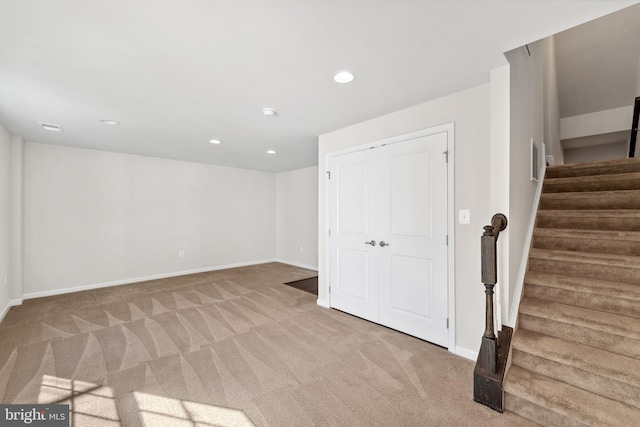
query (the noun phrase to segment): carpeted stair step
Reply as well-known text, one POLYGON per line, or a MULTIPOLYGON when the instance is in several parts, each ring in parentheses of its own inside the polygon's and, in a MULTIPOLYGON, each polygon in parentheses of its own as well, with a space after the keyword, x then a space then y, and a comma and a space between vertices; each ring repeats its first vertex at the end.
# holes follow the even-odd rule
POLYGON ((525 297, 520 304, 519 317, 519 328, 533 331, 598 348, 604 349, 611 352, 636 358, 640 358, 640 318, 568 305, 525 297))
POLYGON ((564 193, 545 193, 541 194, 539 208, 542 210, 550 209, 557 210, 561 209, 580 210, 624 209, 640 209, 640 190, 623 190, 619 191, 607 191, 591 192, 587 191, 564 193))
POLYGON ((572 177, 556 178, 544 179, 543 190, 544 193, 577 192, 590 192, 640 189, 640 172, 632 173, 621 173, 609 175, 599 175, 572 177))
POLYGON ((529 253, 529 270, 571 276, 592 278, 596 279, 640 284, 640 257, 625 255, 594 254, 582 252, 556 250, 532 248, 529 253))
POLYGON ((513 341, 513 365, 535 372, 608 398, 614 399, 635 407, 640 408, 640 360, 584 345, 528 330, 520 329, 513 341))
POLYGON ((517 366, 512 366, 509 372, 510 380, 505 385, 505 406, 507 410, 514 412, 539 424, 546 426, 594 426, 611 427, 630 426, 640 419, 640 409, 625 404, 527 370, 517 366))
POLYGON ((541 228, 535 228, 534 233, 533 247, 537 248, 596 253, 603 253, 623 255, 640 256, 640 231, 584 230, 541 228))
POLYGON ((605 161, 589 162, 585 163, 551 166, 546 169, 545 179, 553 178, 570 177, 598 175, 620 174, 640 172, 640 158, 632 158, 628 159, 620 159, 605 161))
POLYGON ((601 230, 640 231, 640 211, 636 210, 539 210, 536 219, 536 226, 539 228, 552 228, 590 230, 601 230))
POLYGON ((640 318, 640 285, 616 282, 548 273, 530 271, 525 275, 524 297, 531 298, 586 308, 640 318))

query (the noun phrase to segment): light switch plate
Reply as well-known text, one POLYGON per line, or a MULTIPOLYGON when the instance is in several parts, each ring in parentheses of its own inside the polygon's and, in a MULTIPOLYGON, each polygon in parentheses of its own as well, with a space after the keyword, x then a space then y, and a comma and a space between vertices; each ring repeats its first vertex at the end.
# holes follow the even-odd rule
POLYGON ((470 210, 468 209, 460 209, 459 212, 459 224, 470 224, 470 210))

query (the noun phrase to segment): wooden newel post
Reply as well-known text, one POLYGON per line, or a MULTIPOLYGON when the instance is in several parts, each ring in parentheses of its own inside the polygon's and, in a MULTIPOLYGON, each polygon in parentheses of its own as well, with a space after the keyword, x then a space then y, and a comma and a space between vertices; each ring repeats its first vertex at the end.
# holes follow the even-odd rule
POLYGON ((497 282, 497 261, 496 250, 497 240, 500 232, 506 228, 507 222, 506 217, 502 214, 497 214, 492 217, 491 225, 484 226, 484 232, 481 238, 481 267, 482 281, 485 286, 485 311, 486 315, 485 322, 485 331, 482 339, 479 357, 481 367, 495 374, 497 366, 497 340, 495 335, 494 316, 494 304, 493 300, 494 292, 494 287, 497 282))
POLYGON ((507 226, 507 218, 502 214, 497 214, 492 217, 491 225, 484 226, 484 232, 481 238, 481 269, 482 281, 485 287, 485 310, 486 314, 485 323, 485 330, 482 338, 480 350, 474 371, 474 400, 499 412, 503 412, 504 394, 502 388, 512 332, 511 328, 503 326, 497 337, 495 333, 494 316, 494 288, 497 283, 497 242, 499 235, 507 226))

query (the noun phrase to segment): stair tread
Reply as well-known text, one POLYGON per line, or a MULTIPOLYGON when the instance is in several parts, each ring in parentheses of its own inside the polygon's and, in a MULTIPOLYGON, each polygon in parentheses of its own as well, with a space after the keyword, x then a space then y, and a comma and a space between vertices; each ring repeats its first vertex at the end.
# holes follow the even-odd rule
POLYGON ((586 169, 596 167, 600 167, 613 166, 625 164, 636 164, 640 165, 640 158, 625 158, 621 159, 599 160, 596 161, 553 165, 547 167, 547 170, 557 170, 555 171, 563 170, 567 170, 586 169))
POLYGON ((529 258, 571 262, 595 264, 601 264, 619 267, 640 268, 640 256, 597 253, 582 252, 550 249, 532 248, 529 253, 529 258))
POLYGON ((582 277, 566 276, 558 274, 533 271, 527 271, 525 278, 525 284, 560 288, 578 292, 582 292, 623 299, 640 300, 640 287, 639 285, 622 282, 608 281, 582 277))
POLYGON ((576 239, 616 240, 635 241, 640 241, 640 231, 601 230, 581 230, 571 229, 549 228, 534 228, 534 236, 557 237, 576 239))
POLYGON ((553 209, 541 210, 538 213, 538 217, 542 216, 545 217, 595 217, 599 218, 603 217, 620 218, 636 218, 640 219, 640 211, 635 209, 595 210, 589 210, 553 209))
POLYGON ((600 175, 573 176, 545 178, 543 186, 543 193, 591 192, 596 191, 631 190, 636 189, 640 189, 640 171, 635 172, 600 175))
POLYGON ((513 348, 537 356, 589 372, 634 386, 640 387, 640 360, 630 357, 612 353, 606 350, 568 341, 525 329, 519 329, 513 338, 513 348))
POLYGON ((625 404, 541 375, 513 365, 508 373, 504 388, 505 392, 514 395, 567 417, 578 420, 586 425, 595 426, 616 426, 629 425, 630 420, 640 420, 640 410, 625 404))
POLYGON ((557 193, 541 193, 541 199, 563 199, 561 200, 570 199, 595 198, 602 199, 602 198, 621 197, 625 198, 632 197, 636 197, 640 194, 640 190, 636 189, 630 190, 594 191, 559 192, 557 193))
POLYGON ((554 321, 566 323, 585 328, 620 336, 636 339, 640 339, 640 318, 633 317, 614 313, 579 307, 526 297, 524 297, 520 305, 520 313, 532 316, 544 318, 554 321))
POLYGON ((545 178, 544 183, 545 185, 571 182, 574 183, 586 183, 608 181, 618 181, 630 179, 640 179, 640 172, 632 172, 628 173, 609 174, 597 175, 574 176, 562 177, 545 178))

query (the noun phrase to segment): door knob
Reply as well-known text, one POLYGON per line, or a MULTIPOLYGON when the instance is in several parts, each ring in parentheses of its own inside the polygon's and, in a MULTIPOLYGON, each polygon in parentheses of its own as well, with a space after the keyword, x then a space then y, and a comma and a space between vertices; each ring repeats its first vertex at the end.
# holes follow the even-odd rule
POLYGON ((376 245, 376 241, 374 240, 369 241, 371 242, 364 242, 364 243, 369 245, 374 246, 376 245))
POLYGON ((380 242, 380 247, 390 246, 390 244, 383 241, 380 242))

